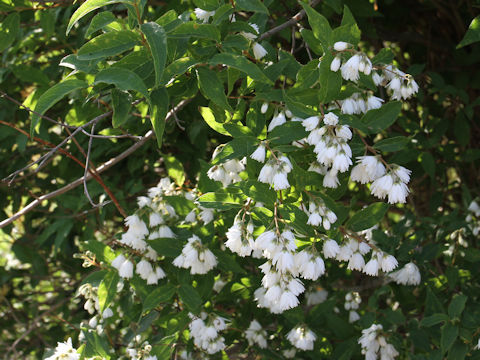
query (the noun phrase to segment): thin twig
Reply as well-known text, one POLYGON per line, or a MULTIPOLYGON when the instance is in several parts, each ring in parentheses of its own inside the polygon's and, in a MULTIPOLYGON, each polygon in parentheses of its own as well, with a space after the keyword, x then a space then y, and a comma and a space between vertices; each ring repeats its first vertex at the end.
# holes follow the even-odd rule
MULTIPOLYGON (((91 205, 95 208, 101 206, 101 204, 95 204, 91 198, 91 197, 88 190, 87 181, 87 177, 90 165, 90 159, 91 149, 93 141, 93 137, 90 137, 89 139, 86 158, 85 164, 84 177, 83 176, 84 180, 83 182, 84 186, 84 192, 91 205)), ((91 135, 95 134, 94 133, 95 127, 95 123, 93 123, 92 126, 91 131, 91 135)))
MULTIPOLYGON (((271 29, 259 36, 258 41, 259 42, 283 30, 284 29, 294 25, 300 21, 301 20, 302 20, 306 13, 304 9, 300 11, 289 20, 286 22, 278 26, 271 29)), ((313 0, 310 4, 311 8, 317 5, 322 0, 313 0)))
MULTIPOLYGON (((10 224, 24 215, 31 211, 38 206, 44 201, 54 198, 67 192, 75 188, 83 183, 84 177, 82 177, 68 184, 61 188, 47 194, 43 195, 31 202, 26 206, 10 217, 0 222, 0 229, 10 224)), ((95 169, 95 174, 100 174, 130 155, 145 144, 149 140, 154 137, 154 132, 150 129, 142 138, 142 139, 117 156, 109 160, 95 169)), ((174 109, 170 110, 165 119, 165 121, 169 120, 173 115, 174 112, 177 112, 190 102, 193 99, 185 99, 178 104, 174 109)), ((87 181, 93 177, 92 173, 88 173, 86 179, 87 181)))

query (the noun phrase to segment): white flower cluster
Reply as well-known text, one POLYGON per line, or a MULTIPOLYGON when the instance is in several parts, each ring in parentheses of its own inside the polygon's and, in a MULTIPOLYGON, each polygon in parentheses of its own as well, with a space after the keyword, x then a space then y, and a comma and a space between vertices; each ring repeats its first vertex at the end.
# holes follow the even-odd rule
MULTIPOLYGON (((240 160, 236 159, 231 159, 220 164, 212 166, 207 172, 207 176, 211 179, 216 181, 220 181, 223 185, 225 187, 233 183, 241 181, 242 179, 239 175, 239 173, 245 170, 245 159, 240 160)), ((217 147, 214 152, 212 156, 212 161, 220 152, 222 147, 217 147)))
POLYGON ((323 243, 323 253, 326 258, 335 258, 339 261, 348 261, 348 269, 353 270, 362 271, 366 274, 372 276, 377 276, 380 268, 384 272, 390 272, 398 266, 398 263, 394 256, 386 254, 379 250, 374 250, 369 261, 365 263, 364 255, 368 254, 371 250, 371 246, 365 242, 359 242, 353 239, 349 239, 346 243, 341 246, 339 246, 335 240, 329 239, 323 243))
POLYGON ((362 301, 359 293, 357 292, 348 292, 345 297, 345 301, 344 306, 345 310, 349 311, 349 322, 352 323, 359 320, 360 318, 359 314, 356 311, 359 307, 362 301))
POLYGON ((366 360, 375 360, 379 357, 382 360, 392 360, 400 354, 396 350, 393 345, 387 343, 385 337, 380 334, 383 329, 382 325, 378 324, 373 324, 369 328, 362 330, 362 335, 358 341, 361 346, 362 350, 362 354, 364 354, 366 360))
POLYGON ((77 353, 77 349, 73 348, 71 338, 68 338, 68 340, 64 342, 58 342, 53 355, 47 358, 44 359, 47 360, 78 360, 80 359, 80 355, 81 354, 77 353))
POLYGON ((254 240, 253 236, 254 226, 251 221, 247 224, 243 221, 239 215, 237 215, 232 226, 228 230, 226 234, 227 240, 224 245, 229 248, 232 252, 237 253, 240 257, 250 256, 253 250, 255 251, 254 240))
POLYGON ((197 19, 201 21, 203 21, 203 23, 208 23, 208 22, 210 18, 211 17, 215 15, 215 11, 207 11, 199 8, 195 8, 194 12, 197 19))
POLYGON ((245 332, 245 335, 248 341, 251 346, 255 344, 256 344, 261 348, 266 348, 267 346, 267 333, 262 327, 260 323, 256 320, 252 320, 248 328, 245 332))
POLYGON ((308 144, 315 146, 314 151, 317 156, 317 162, 325 167, 323 183, 323 187, 336 188, 339 184, 338 173, 346 172, 352 163, 351 157, 352 153, 351 149, 347 142, 352 138, 352 133, 349 127, 345 125, 338 125, 338 116, 331 112, 324 115, 323 120, 324 126, 321 125, 320 117, 315 116, 305 119, 302 123, 306 130, 310 132, 307 138, 308 144))
POLYGON ((418 92, 419 88, 412 76, 403 72, 394 66, 393 65, 389 65, 384 69, 383 73, 385 80, 389 81, 386 87, 390 92, 392 100, 397 100, 408 99, 413 95, 418 92))
POLYGON ((183 247, 182 252, 179 256, 174 259, 173 264, 174 265, 181 268, 190 268, 190 274, 205 274, 217 265, 217 260, 214 254, 209 250, 207 246, 203 245, 199 237, 195 235, 189 238, 187 244, 183 247))
POLYGON ((294 328, 287 334, 287 338, 292 345, 298 349, 305 350, 313 350, 314 345, 314 341, 315 341, 317 337, 315 333, 309 329, 306 325, 299 325, 294 328))
POLYGON ((227 326, 224 318, 212 314, 208 315, 203 311, 198 318, 192 314, 188 314, 192 320, 190 324, 189 323, 190 334, 193 338, 195 346, 196 346, 204 350, 209 354, 213 354, 223 350, 225 347, 224 338, 219 333, 219 331, 225 330, 227 326))
POLYGON ((393 273, 389 274, 392 279, 398 284, 405 285, 419 285, 421 281, 421 277, 420 272, 417 266, 412 262, 408 263, 402 268, 393 273))
POLYGON ((364 54, 360 52, 357 52, 346 61, 342 64, 342 55, 346 54, 345 50, 352 46, 345 42, 336 42, 334 45, 334 49, 340 53, 334 58, 330 66, 331 71, 337 72, 340 68, 342 76, 345 80, 358 81, 360 77, 359 72, 361 72, 366 75, 370 75, 373 67, 371 62, 369 58, 364 54))
POLYGON ((318 289, 313 290, 315 291, 310 291, 305 294, 307 301, 307 306, 313 306, 322 303, 327 299, 328 295, 328 291, 322 288, 318 289))
POLYGON ((381 107, 384 100, 373 95, 369 93, 364 95, 360 93, 355 93, 351 96, 343 100, 339 101, 341 105, 341 112, 344 114, 361 114, 373 109, 377 109, 381 107))
POLYGON ((472 201, 469 206, 468 209, 469 213, 466 218, 465 220, 469 223, 469 227, 475 237, 476 236, 480 233, 480 207, 476 201, 472 201))
POLYGON ((89 283, 85 283, 79 287, 78 292, 81 295, 86 299, 86 301, 84 305, 84 309, 90 314, 92 314, 96 311, 99 311, 100 309, 98 297, 98 287, 94 287, 89 283))
POLYGON ((269 184, 277 191, 289 188, 290 186, 287 175, 290 173, 293 167, 290 161, 287 156, 282 155, 273 157, 273 155, 266 164, 262 168, 259 174, 258 181, 269 184))
POLYGON ((322 225, 325 230, 329 230, 331 228, 331 224, 335 223, 337 221, 337 217, 335 213, 327 207, 323 201, 319 198, 315 198, 315 200, 310 201, 308 208, 305 205, 301 204, 300 208, 308 215, 308 219, 307 224, 314 226, 322 225))
MULTIPOLYGON (((254 30, 254 33, 245 31, 241 31, 240 34, 248 40, 253 41, 258 37, 259 33, 259 29, 258 25, 253 23, 249 23, 250 27, 254 30)), ((264 57, 267 53, 266 49, 263 46, 256 42, 253 42, 252 48, 254 55, 254 57, 258 60, 259 60, 264 57)))

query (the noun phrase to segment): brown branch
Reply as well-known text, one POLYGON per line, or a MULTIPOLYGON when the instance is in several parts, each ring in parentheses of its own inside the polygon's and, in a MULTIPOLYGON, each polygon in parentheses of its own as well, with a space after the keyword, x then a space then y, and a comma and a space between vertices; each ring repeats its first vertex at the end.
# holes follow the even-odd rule
MULTIPOLYGON (((259 42, 265 39, 266 38, 271 36, 283 30, 284 29, 294 25, 300 21, 301 20, 302 20, 306 13, 304 9, 300 11, 289 20, 286 22, 278 26, 271 29, 259 36, 258 41, 259 42)), ((313 0, 310 4, 311 8, 317 5, 322 0, 313 0)))
MULTIPOLYGON (((89 172, 86 177, 82 177, 63 187, 47 194, 41 196, 37 199, 33 201, 10 217, 0 222, 0 229, 10 224, 24 215, 31 211, 38 206, 44 201, 48 200, 63 194, 75 188, 83 183, 83 181, 87 181, 94 176, 89 172)), ((155 136, 154 131, 150 130, 142 137, 142 139, 120 154, 101 165, 94 170, 98 174, 100 174, 130 155, 145 144, 149 140, 155 136)), ((193 99, 187 99, 180 102, 174 109, 170 110, 165 119, 165 121, 169 120, 173 115, 173 112, 177 112, 190 102, 193 99)))

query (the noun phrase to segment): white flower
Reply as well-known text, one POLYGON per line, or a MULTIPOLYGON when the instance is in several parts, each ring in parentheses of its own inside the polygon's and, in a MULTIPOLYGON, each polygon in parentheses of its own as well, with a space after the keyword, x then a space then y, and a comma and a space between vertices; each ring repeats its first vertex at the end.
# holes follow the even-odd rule
POLYGON ((409 190, 405 183, 401 182, 398 182, 393 184, 390 191, 388 195, 388 201, 390 204, 401 203, 405 203, 406 201, 406 197, 408 196, 409 190))
POLYGON ((250 158, 259 162, 264 163, 266 155, 266 149, 264 144, 262 142, 257 148, 250 156, 250 158))
POLYGON ((343 51, 347 49, 350 44, 346 42, 341 41, 334 43, 334 49, 337 51, 343 51))
POLYGON ((274 169, 272 165, 268 163, 264 165, 260 171, 258 179, 258 181, 265 183, 271 183, 273 180, 274 173, 274 169))
POLYGON ((107 308, 103 311, 102 316, 102 318, 105 319, 109 318, 113 316, 113 310, 112 312, 111 308, 107 308))
POLYGON ((375 180, 372 184, 370 190, 371 188, 371 193, 381 199, 384 199, 391 191, 393 184, 393 178, 391 174, 387 174, 375 180))
POLYGON ((363 257, 360 253, 356 252, 350 257, 349 262, 347 268, 351 270, 355 270, 362 271, 365 265, 365 262, 363 257))
POLYGON ((350 80, 356 82, 359 78, 359 68, 360 64, 361 56, 357 54, 354 54, 348 61, 342 65, 341 69, 342 77, 346 80, 350 80))
POLYGON ((258 60, 262 59, 267 53, 266 49, 261 45, 259 43, 255 42, 253 45, 252 49, 254 54, 254 57, 258 60))
POLYGON ((196 221, 196 214, 195 210, 193 210, 189 212, 185 218, 185 223, 192 223, 196 221))
POLYGON ((151 204, 151 199, 149 197, 141 196, 137 198, 137 204, 140 209, 151 204))
POLYGON ((147 280, 149 276, 153 271, 153 268, 151 264, 147 261, 143 259, 141 261, 137 263, 136 268, 136 272, 142 279, 147 280))
POLYGON ((413 262, 408 263, 401 269, 389 274, 392 279, 398 284, 407 285, 419 285, 421 281, 421 276, 418 268, 413 262))
POLYGON ((290 187, 290 184, 288 183, 287 174, 282 172, 278 172, 273 176, 273 180, 272 180, 274 188, 274 190, 281 190, 286 189, 290 187))
POLYGON ((121 265, 125 262, 126 258, 121 254, 120 254, 112 261, 111 265, 118 270, 120 269, 121 265))
POLYGON ((128 260, 125 260, 120 267, 118 271, 119 271, 119 276, 125 278, 132 278, 133 276, 133 268, 134 266, 132 262, 128 260))
POLYGON ((378 86, 382 83, 384 79, 383 75, 380 74, 376 72, 374 72, 372 76, 373 81, 376 86, 378 86))
POLYGON ((338 116, 335 114, 331 112, 330 112, 326 114, 325 115, 323 118, 323 122, 327 125, 329 125, 334 126, 338 124, 338 116))
POLYGON ((74 347, 73 349, 71 337, 70 339, 69 337, 68 340, 64 342, 58 342, 53 355, 45 359, 46 360, 76 360, 80 359, 80 355, 74 347))
POLYGON ((332 61, 330 65, 330 70, 334 72, 336 72, 340 69, 341 63, 341 58, 338 56, 336 56, 332 61))
POLYGON ((385 255, 387 256, 383 256, 381 260, 381 268, 383 272, 389 272, 396 268, 398 266, 398 262, 394 256, 390 255, 385 255))
POLYGON ((290 342, 293 345, 297 348, 303 350, 313 350, 313 346, 314 342, 317 338, 314 332, 309 329, 305 326, 300 325, 291 330, 287 335, 287 338, 290 342))
POLYGON ((264 114, 268 111, 269 104, 267 103, 269 102, 264 102, 261 107, 261 113, 264 114))
POLYGON ((245 335, 250 345, 252 345, 256 343, 261 348, 266 348, 267 346, 267 334, 265 330, 263 330, 261 325, 258 321, 254 320, 250 323, 250 324, 248 329, 245 331, 245 335))
POLYGON ((204 223, 204 225, 206 225, 212 221, 213 221, 214 217, 214 211, 213 209, 205 208, 201 208, 202 211, 199 214, 199 215, 201 219, 204 223))
POLYGON ((203 21, 203 23, 208 23, 208 22, 210 18, 211 17, 215 15, 215 11, 206 11, 202 9, 198 8, 195 8, 194 12, 196 16, 197 19, 203 21))
POLYGON ((335 258, 338 254, 340 252, 340 248, 336 241, 331 239, 328 239, 323 245, 323 253, 325 258, 335 258))
POLYGON ((358 321, 360 318, 359 314, 355 311, 353 310, 349 312, 349 323, 352 323, 358 321))
POLYGON ((320 120, 318 116, 312 116, 302 121, 302 125, 304 126, 306 131, 311 131, 315 129, 319 124, 320 120))
POLYGON ((337 188, 340 183, 337 176, 338 171, 331 169, 333 170, 328 171, 324 177, 323 182, 323 186, 329 188, 337 188))
POLYGON ((150 227, 154 227, 156 226, 164 223, 164 221, 162 217, 159 213, 153 212, 152 212, 149 217, 149 221, 150 227))
POLYGON ((272 131, 274 128, 283 124, 286 122, 286 118, 284 112, 282 111, 273 117, 268 127, 268 132, 272 131))
POLYGON ((371 276, 376 276, 378 275, 379 265, 377 259, 373 258, 365 265, 365 266, 363 270, 364 273, 371 276))
POLYGON ((324 290, 325 289, 320 289, 313 292, 310 292, 306 293, 307 302, 307 306, 313 306, 319 304, 323 302, 327 299, 328 295, 328 291, 324 290))
POLYGON ((375 96, 371 95, 367 97, 367 110, 377 109, 381 107, 384 100, 375 96))

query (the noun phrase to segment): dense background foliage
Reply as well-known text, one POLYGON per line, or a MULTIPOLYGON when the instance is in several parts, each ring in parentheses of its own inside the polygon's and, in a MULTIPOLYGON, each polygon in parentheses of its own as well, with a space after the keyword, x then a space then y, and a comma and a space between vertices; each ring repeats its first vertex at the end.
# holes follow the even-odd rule
MULTIPOLYGON (((480 300, 478 222, 467 208, 478 195, 480 149, 477 145, 480 129, 477 119, 480 87, 480 45, 476 43, 457 48, 480 6, 478 1, 324 0, 314 7, 336 27, 341 23, 344 5, 348 5, 362 32, 361 50, 374 55, 386 46, 393 51, 399 68, 413 75, 420 86, 419 94, 405 106, 399 119, 389 130, 388 137, 405 136, 410 140, 388 159, 412 169, 411 193, 405 206, 392 206, 384 225, 389 231, 389 238, 375 239, 405 263, 413 259, 420 269, 423 279, 419 286, 404 287, 355 272, 335 271, 317 284, 329 291, 329 300, 311 309, 288 312, 271 333, 285 333, 299 321, 306 321, 319 337, 314 352, 297 355, 312 358, 360 358, 360 348, 357 344, 360 332, 375 320, 396 331, 391 341, 400 352, 400 358, 444 358, 458 359, 479 357, 480 351, 474 351, 480 334, 480 312, 477 305, 480 300), (362 298, 362 317, 357 325, 351 326, 332 312, 336 306, 342 311, 347 291, 359 291, 362 298)), ((83 184, 47 200, 0 230, 0 349, 7 359, 42 358, 46 350, 71 336, 76 340, 81 322, 90 318, 76 292, 91 272, 89 251, 97 251, 99 246, 114 243, 125 216, 136 210, 136 198, 168 174, 188 188, 193 186, 201 169, 206 170, 215 146, 229 140, 206 125, 198 109, 210 104, 198 89, 196 72, 187 70, 169 89, 168 109, 187 99, 184 106, 167 120, 161 149, 153 137, 137 150, 88 183, 89 194, 95 202, 111 201, 104 206, 93 208, 84 193, 83 184)), ((36 199, 69 184, 83 176, 88 137, 80 133, 41 168, 32 167, 12 179, 7 177, 61 142, 71 131, 45 120, 31 133, 32 115, 19 104, 34 108, 41 94, 60 80, 71 68, 58 65, 66 56, 74 53, 97 32, 88 31, 94 12, 84 18, 65 36, 67 24, 78 5, 69 1, 41 2, 0 0, 0 161, 0 178, 5 179, 0 185, 1 220, 7 219, 36 199)), ((125 117, 112 120, 110 116, 98 123, 96 134, 124 136, 114 139, 94 138, 90 158, 93 168, 120 154, 151 129, 147 105, 140 103, 125 117)), ((98 95, 106 85, 92 87, 88 102, 79 100, 78 89, 46 112, 51 119, 77 127, 112 108, 111 100, 98 95)), ((298 70, 320 54, 305 44, 297 25, 274 34, 267 46, 282 49, 281 56, 288 61, 283 74, 290 84, 296 79, 298 70)), ((236 15, 257 23, 264 32, 288 20, 302 9, 298 2, 290 0, 265 1, 269 15, 247 11, 236 15)), ((172 329, 185 327, 185 317, 171 320, 168 312, 153 311, 143 317, 140 308, 140 317, 127 319, 125 326, 132 332, 152 326, 150 342, 158 341, 172 329)), ((172 9, 181 14, 200 6, 202 1, 142 1, 146 19, 152 22, 172 9)), ((231 278, 231 293, 223 296, 248 298, 255 288, 243 280, 241 273, 231 278)), ((350 187, 345 205, 360 208, 372 200, 357 187, 350 187)), ((199 40, 188 51, 206 59, 217 50, 199 40)), ((124 5, 110 5, 108 9, 131 24, 137 20, 124 5)), ((187 51, 187 43, 181 40, 169 40, 169 53, 172 58, 187 51)), ((225 351, 234 359, 241 352, 248 358, 255 358, 243 341, 225 351)), ((247 85, 234 82, 240 76, 233 72, 221 78, 236 90, 247 85)), ((247 107, 243 99, 231 97, 236 108, 247 107)), ((121 348, 121 340, 108 338, 113 348, 121 348)), ((131 101, 121 93, 116 107, 131 101)), ((268 48, 267 60, 275 60, 274 48, 268 48)), ((87 69, 93 64, 83 61, 74 65, 87 69)), ((120 26, 111 19, 103 19, 114 29, 120 26)), ((273 349, 262 358, 281 356, 273 349)), ((151 74, 149 63, 137 71, 151 74)), ((469 35, 473 42, 480 36, 472 30, 469 35)), ((309 30, 307 19, 298 22, 309 30)), ((232 308, 223 308, 225 314, 237 311, 232 308)), ((254 309, 242 309, 247 314, 254 309)))

